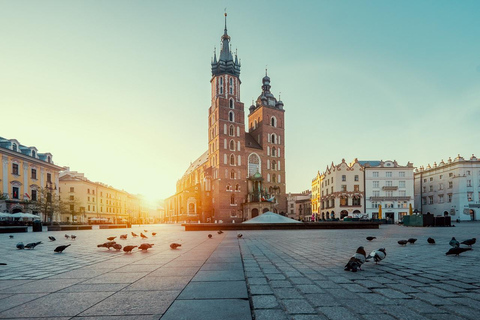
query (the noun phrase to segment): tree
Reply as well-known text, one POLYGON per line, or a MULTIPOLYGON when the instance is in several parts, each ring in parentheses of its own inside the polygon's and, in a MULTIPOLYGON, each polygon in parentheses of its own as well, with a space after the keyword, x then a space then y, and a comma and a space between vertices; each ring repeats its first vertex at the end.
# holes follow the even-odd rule
POLYGON ((51 224, 53 221, 53 217, 54 213, 66 213, 67 211, 66 204, 61 200, 59 196, 55 196, 54 190, 47 188, 40 188, 37 192, 37 199, 29 201, 29 206, 31 210, 43 214, 44 219, 44 223, 50 222, 51 224))

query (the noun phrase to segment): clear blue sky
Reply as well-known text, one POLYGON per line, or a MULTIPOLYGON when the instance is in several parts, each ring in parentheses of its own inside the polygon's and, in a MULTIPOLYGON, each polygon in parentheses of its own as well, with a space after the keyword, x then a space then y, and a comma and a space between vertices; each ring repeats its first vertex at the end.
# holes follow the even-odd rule
POLYGON ((287 191, 296 192, 311 188, 311 179, 332 162, 363 160, 397 160, 401 165, 411 161, 416 167, 461 154, 468 158, 473 152, 479 157, 480 81, 480 1, 133 1, 0 1, 0 136, 17 139, 23 144, 36 146, 40 152, 51 152, 57 164, 85 173, 90 179, 152 197, 164 198, 174 193, 176 181, 193 161, 207 149, 207 112, 210 101, 210 61, 215 45, 218 50, 223 29, 224 7, 228 12, 228 28, 233 49, 237 49, 242 62, 242 99, 247 107, 260 93, 261 79, 267 64, 274 94, 281 92, 286 112, 286 151, 287 191))

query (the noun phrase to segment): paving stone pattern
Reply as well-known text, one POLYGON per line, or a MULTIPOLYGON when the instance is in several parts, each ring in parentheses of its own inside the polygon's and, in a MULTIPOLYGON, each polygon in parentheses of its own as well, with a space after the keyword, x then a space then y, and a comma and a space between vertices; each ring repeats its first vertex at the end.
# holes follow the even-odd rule
POLYGON ((68 231, 78 236, 76 240, 66 240, 63 232, 47 232, 14 234, 14 239, 9 239, 7 234, 0 234, 0 261, 9 264, 0 268, 0 319, 163 319, 219 319, 303 319, 480 319, 480 265, 480 247, 457 257, 444 255, 449 248, 448 242, 453 235, 460 240, 479 236, 480 223, 462 223, 450 228, 412 228, 390 225, 373 230, 242 231, 244 237, 237 240, 235 231, 228 231, 221 235, 214 232, 186 232, 178 225, 137 226, 131 229, 68 231), (378 264, 369 261, 358 273, 344 272, 343 267, 359 245, 364 245, 367 252, 384 246, 387 251, 387 258, 378 264), (115 240, 123 245, 138 245, 144 242, 153 243, 153 248, 145 252, 134 250, 131 254, 96 247, 110 236, 117 236, 129 232, 128 240, 115 240), (14 245, 21 241, 25 243, 37 241, 45 242, 33 250, 17 250, 14 245), (410 237, 419 238, 415 245, 399 246, 396 241, 410 237), (144 228, 149 239, 131 238, 130 231, 140 233, 144 228), (53 249, 60 244, 72 244, 61 254, 53 254, 53 249), (169 249, 170 242, 183 243, 177 251, 169 249), (434 237, 437 244, 431 245, 426 242, 427 237, 434 237), (364 238, 370 235, 378 238, 370 243, 364 238), (50 243, 48 235, 54 235, 58 240, 50 243), (213 238, 208 240, 207 233, 213 234, 213 238), (157 232, 157 236, 151 236, 152 231, 157 232))

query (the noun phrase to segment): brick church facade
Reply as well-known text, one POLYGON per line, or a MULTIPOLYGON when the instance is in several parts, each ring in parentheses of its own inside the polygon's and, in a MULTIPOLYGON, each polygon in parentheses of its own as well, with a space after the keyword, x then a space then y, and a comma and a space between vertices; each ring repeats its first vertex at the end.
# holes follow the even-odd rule
POLYGON ((262 91, 255 103, 248 108, 248 132, 245 128, 245 108, 240 96, 240 63, 230 50, 230 38, 228 34, 225 17, 225 29, 221 39, 222 45, 218 59, 215 51, 212 61, 211 96, 211 105, 208 111, 208 150, 192 163, 177 184, 175 194, 165 200, 165 222, 197 221, 206 222, 222 221, 227 222, 240 222, 250 219, 267 211, 283 214, 287 213, 285 163, 285 135, 284 106, 282 101, 276 99, 270 90, 270 79, 267 74, 262 80, 262 91))

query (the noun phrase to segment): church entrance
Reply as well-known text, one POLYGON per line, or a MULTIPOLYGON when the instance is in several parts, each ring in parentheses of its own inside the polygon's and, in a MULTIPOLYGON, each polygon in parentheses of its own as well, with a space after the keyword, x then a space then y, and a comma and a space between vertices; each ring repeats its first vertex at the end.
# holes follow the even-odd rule
POLYGON ((259 212, 257 208, 253 209, 252 210, 251 215, 252 213, 252 218, 254 218, 258 216, 259 214, 259 212))

